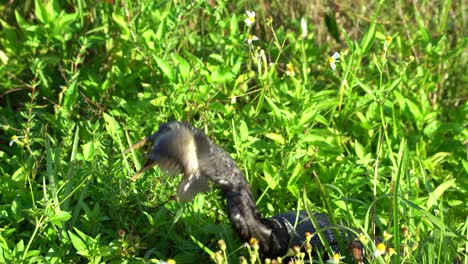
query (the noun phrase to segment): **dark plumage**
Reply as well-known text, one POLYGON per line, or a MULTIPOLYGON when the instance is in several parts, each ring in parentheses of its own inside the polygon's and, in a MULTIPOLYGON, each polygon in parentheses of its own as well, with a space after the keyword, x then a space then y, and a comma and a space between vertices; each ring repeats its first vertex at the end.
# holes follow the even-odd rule
MULTIPOLYGON (((316 231, 306 211, 297 212, 293 211, 279 214, 271 218, 265 218, 261 216, 257 208, 249 185, 245 177, 229 154, 210 139, 201 131, 186 123, 174 121, 162 124, 156 133, 135 144, 131 149, 140 147, 149 142, 152 146, 147 155, 147 162, 143 168, 135 174, 134 179, 145 170, 155 165, 160 166, 163 171, 172 174, 182 171, 184 175, 183 179, 178 188, 177 193, 180 200, 189 201, 199 192, 204 192, 208 190, 208 180, 213 181, 223 192, 226 197, 228 215, 236 231, 244 241, 248 241, 253 237, 258 240, 262 257, 273 257, 285 255, 290 247, 296 245, 303 246, 306 232, 314 233, 316 231)), ((329 228, 323 231, 324 236, 333 250, 338 251, 337 241, 334 232, 329 228)), ((314 216, 321 228, 329 227, 331 225, 327 216, 316 212, 314 216)), ((311 242, 314 249, 323 247, 318 237, 314 236, 311 242)))

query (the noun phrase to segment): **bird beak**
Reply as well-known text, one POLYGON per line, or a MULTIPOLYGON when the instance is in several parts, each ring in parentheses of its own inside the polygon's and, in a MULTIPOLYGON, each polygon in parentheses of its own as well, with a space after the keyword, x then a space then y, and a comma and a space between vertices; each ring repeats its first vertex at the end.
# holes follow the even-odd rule
MULTIPOLYGON (((146 164, 137 172, 132 176, 131 180, 134 181, 145 171, 156 165, 156 163, 155 161, 147 160, 146 164)), ((129 151, 137 149, 142 147, 148 142, 148 138, 146 137, 125 150, 125 153, 128 153, 129 151)))
POLYGON ((132 176, 131 180, 134 181, 145 171, 151 168, 157 164, 157 162, 149 160, 147 160, 146 164, 137 172, 132 176))
POLYGON ((134 150, 140 148, 145 145, 148 141, 148 138, 145 138, 141 140, 133 145, 129 148, 128 148, 123 152, 127 153, 132 150, 134 150))

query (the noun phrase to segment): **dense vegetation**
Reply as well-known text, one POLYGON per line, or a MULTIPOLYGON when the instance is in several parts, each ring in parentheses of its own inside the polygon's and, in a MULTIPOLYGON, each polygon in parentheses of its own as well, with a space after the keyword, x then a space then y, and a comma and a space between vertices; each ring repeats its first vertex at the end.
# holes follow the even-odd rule
POLYGON ((203 263, 209 260, 236 263, 241 255, 250 263, 253 247, 245 247, 233 232, 224 210, 224 200, 217 188, 187 204, 180 203, 173 197, 180 177, 166 177, 157 169, 149 171, 135 183, 129 178, 144 162, 143 152, 124 153, 125 149, 143 137, 154 132, 161 123, 171 120, 187 121, 202 129, 233 156, 251 183, 260 211, 267 216, 288 210, 303 209, 325 212, 361 230, 360 239, 366 243, 368 260, 373 263, 467 263, 468 118, 466 2, 462 1, 392 1, 372 2, 349 0, 333 3, 302 1, 151 1, 26 0, 0 2, 0 104, 2 133, 0 139, 0 263, 151 262, 174 260, 178 263, 203 263), (378 247, 370 241, 374 235, 383 236, 388 240, 378 247), (256 12, 250 19, 245 11, 256 12))

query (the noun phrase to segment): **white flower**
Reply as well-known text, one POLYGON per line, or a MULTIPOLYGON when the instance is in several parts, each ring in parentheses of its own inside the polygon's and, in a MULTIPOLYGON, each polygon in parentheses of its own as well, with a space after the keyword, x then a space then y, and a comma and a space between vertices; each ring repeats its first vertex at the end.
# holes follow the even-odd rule
POLYGON ((332 70, 336 70, 336 63, 339 62, 340 54, 337 52, 335 52, 332 56, 328 58, 328 61, 332 70))
POLYGON ((301 18, 301 36, 304 40, 307 37, 308 33, 307 22, 305 18, 303 18, 305 17, 301 18))
POLYGON ((245 40, 249 45, 252 44, 253 41, 257 41, 258 39, 258 37, 250 34, 248 34, 246 39, 245 40))
POLYGON ((18 143, 19 139, 21 139, 25 137, 23 136, 18 136, 14 135, 11 137, 11 141, 9 143, 10 148, 14 143, 18 143))
POLYGON ((247 16, 248 16, 244 21, 247 25, 249 28, 255 21, 255 12, 253 11, 246 11, 247 16))

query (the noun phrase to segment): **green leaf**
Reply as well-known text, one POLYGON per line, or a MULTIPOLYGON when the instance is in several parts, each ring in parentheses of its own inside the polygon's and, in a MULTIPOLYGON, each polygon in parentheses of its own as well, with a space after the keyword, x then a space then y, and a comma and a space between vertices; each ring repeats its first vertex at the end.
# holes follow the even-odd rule
POLYGON ((280 177, 275 177, 276 173, 277 175, 277 170, 267 161, 265 161, 263 165, 264 180, 272 190, 276 189, 276 188, 279 183, 278 182, 278 178, 280 177))
POLYGON ((90 161, 91 161, 95 151, 95 146, 93 142, 91 141, 83 145, 83 155, 85 160, 90 161))
POLYGON ((211 73, 211 76, 212 82, 219 83, 224 83, 234 81, 234 80, 236 76, 232 73, 231 69, 230 69, 223 67, 219 67, 211 73))
POLYGON ((325 21, 329 34, 339 43, 341 42, 340 37, 340 36, 336 21, 336 16, 335 12, 331 11, 326 13, 325 14, 325 21))
POLYGON ((373 17, 372 21, 368 30, 361 43, 360 49, 361 53, 361 56, 367 54, 372 46, 376 33, 376 29, 377 19, 380 9, 382 5, 383 1, 380 1, 378 4, 377 9, 374 14, 373 17))
POLYGON ((426 208, 429 208, 437 205, 437 201, 443 194, 448 188, 453 187, 454 184, 456 180, 455 179, 451 179, 445 182, 444 182, 437 187, 434 191, 429 194, 429 198, 426 204, 426 208))
POLYGON ((64 94, 64 98, 63 107, 69 111, 73 109, 74 105, 75 106, 78 99, 78 91, 77 87, 76 82, 72 82, 66 89, 64 94))
POLYGON ((143 212, 147 218, 150 225, 153 226, 154 224, 154 220, 152 216, 148 213, 144 211, 143 212))
POLYGON ((184 79, 188 78, 192 73, 190 65, 187 60, 184 59, 184 58, 177 54, 174 54, 173 57, 173 62, 177 69, 177 73, 181 75, 184 79))
POLYGON ((297 182, 302 174, 301 174, 303 166, 301 163, 297 162, 295 165, 293 172, 290 176, 288 180, 287 187, 290 192, 297 198, 301 197, 300 196, 300 192, 299 189, 297 185, 297 182))
POLYGON ((161 58, 155 55, 153 55, 153 57, 155 60, 158 66, 166 77, 170 80, 172 81, 174 78, 174 71, 171 65, 161 58))
POLYGON ((25 31, 34 31, 39 28, 38 27, 38 26, 28 24, 24 19, 19 13, 16 9, 15 12, 15 14, 16 20, 20 28, 25 31))
POLYGON ((249 136, 249 131, 246 122, 242 120, 239 126, 239 132, 240 138, 242 142, 246 142, 247 141, 249 136))
POLYGON ((356 154, 361 161, 364 161, 365 159, 365 150, 363 146, 356 140, 355 141, 355 148, 356 154))
POLYGON ((263 97, 265 98, 268 104, 276 117, 279 119, 281 118, 281 113, 279 109, 273 101, 267 96, 263 97))
POLYGON ((314 120, 317 114, 318 113, 316 109, 315 110, 313 105, 306 110, 304 112, 301 117, 300 121, 299 122, 299 126, 303 126, 303 125, 307 124, 313 120, 314 120))
POLYGON ((448 188, 453 187, 454 183, 455 183, 456 179, 450 179, 450 180, 445 182, 441 184, 435 189, 433 193, 435 198, 438 199, 439 199, 448 188))
POLYGON ((1 50, 0 51, 0 60, 3 64, 7 64, 9 59, 7 55, 1 50))
POLYGON ((121 16, 119 15, 115 12, 114 13, 113 11, 112 16, 113 21, 117 23, 123 31, 122 35, 124 38, 122 39, 128 39, 130 35, 130 31, 127 24, 126 20, 121 16))
MULTIPOLYGON (((48 11, 49 11, 47 7, 47 1, 35 0, 34 6, 35 4, 34 12, 37 19, 44 24, 48 24, 50 20, 50 15, 48 11)), ((48 2, 52 2, 52 0, 51 1, 48 2)))
POLYGON ((67 221, 71 218, 71 214, 69 212, 65 211, 60 211, 57 213, 53 213, 55 214, 50 217, 49 216, 49 221, 53 224, 57 226, 59 226, 62 222, 66 222, 67 221))
POLYGON ((267 133, 265 136, 270 139, 271 139, 276 142, 280 144, 280 145, 284 145, 286 141, 283 136, 280 135, 275 133, 267 133))
POLYGON ((309 134, 305 135, 302 139, 303 141, 308 143, 313 142, 318 142, 325 141, 325 138, 322 136, 315 134, 309 134))
POLYGON ((105 113, 103 115, 104 119, 106 122, 106 129, 111 136, 112 138, 116 137, 117 133, 118 125, 114 118, 111 116, 105 113))
POLYGON ((421 112, 419 108, 415 103, 408 99, 406 99, 405 102, 409 109, 415 120, 416 121, 420 122, 424 120, 423 119, 421 112))
POLYGON ((230 21, 230 35, 233 37, 237 38, 238 36, 239 28, 239 24, 238 17, 234 14, 232 14, 230 21))
POLYGON ((366 34, 361 43, 361 55, 367 54, 369 51, 372 45, 375 38, 376 29, 376 25, 375 21, 373 21, 370 26, 366 34))
MULTIPOLYGON (((88 252, 87 251, 87 247, 83 240, 72 232, 73 231, 68 231, 68 233, 74 247, 77 251, 78 252, 82 252, 81 254, 79 253, 81 255, 87 256, 88 255, 87 253, 83 254, 83 252, 88 252)), ((76 228, 75 229, 76 231, 76 228)))

